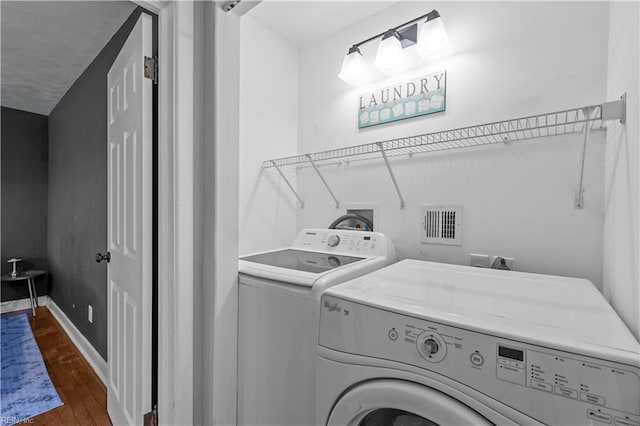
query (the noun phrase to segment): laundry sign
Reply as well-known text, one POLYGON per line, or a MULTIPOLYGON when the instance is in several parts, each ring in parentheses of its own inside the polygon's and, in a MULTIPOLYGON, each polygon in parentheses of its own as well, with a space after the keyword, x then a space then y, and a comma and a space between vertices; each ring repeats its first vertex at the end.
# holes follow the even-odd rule
POLYGON ((443 111, 446 103, 446 70, 438 72, 363 94, 359 95, 358 127, 362 128, 443 111))

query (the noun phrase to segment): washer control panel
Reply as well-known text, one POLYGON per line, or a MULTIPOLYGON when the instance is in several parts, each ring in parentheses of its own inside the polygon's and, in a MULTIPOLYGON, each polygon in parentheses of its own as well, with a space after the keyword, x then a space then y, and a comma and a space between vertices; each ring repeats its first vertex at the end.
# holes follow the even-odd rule
POLYGON ((593 424, 609 424, 623 426, 640 426, 640 367, 637 363, 623 364, 539 346, 412 317, 372 307, 325 294, 322 298, 321 307, 319 345, 327 348, 420 368, 465 385, 508 405, 546 424, 578 425, 593 424))
POLYGON ((385 245, 384 237, 378 233, 362 231, 340 230, 336 229, 314 230, 301 231, 293 245, 295 248, 301 248, 326 252, 331 252, 333 251, 353 255, 379 255, 386 254, 387 247, 385 245))

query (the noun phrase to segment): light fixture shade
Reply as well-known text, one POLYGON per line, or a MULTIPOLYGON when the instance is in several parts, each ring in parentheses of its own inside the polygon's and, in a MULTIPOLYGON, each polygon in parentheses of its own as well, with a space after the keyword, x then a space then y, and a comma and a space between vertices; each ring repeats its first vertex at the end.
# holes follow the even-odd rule
POLYGON ((378 48, 375 60, 374 61, 374 66, 382 71, 390 72, 403 67, 405 63, 405 58, 402 46, 400 40, 400 36, 395 30, 390 30, 385 33, 378 48))
POLYGON ((424 58, 435 56, 446 52, 450 50, 450 45, 446 29, 442 19, 436 10, 434 15, 435 16, 428 16, 427 20, 422 26, 416 47, 417 52, 424 58))
POLYGON ((338 77, 349 84, 355 84, 365 80, 368 74, 368 69, 363 57, 358 47, 354 45, 349 50, 348 54, 344 57, 341 69, 338 77))

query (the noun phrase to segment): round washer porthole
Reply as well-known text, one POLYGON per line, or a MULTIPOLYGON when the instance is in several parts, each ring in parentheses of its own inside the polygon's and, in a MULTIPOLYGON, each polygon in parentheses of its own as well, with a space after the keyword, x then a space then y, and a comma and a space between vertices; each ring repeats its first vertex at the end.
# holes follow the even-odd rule
POLYGON ((429 420, 410 412, 393 408, 380 408, 370 412, 359 422, 358 426, 394 426, 398 425, 425 426, 440 426, 429 420))
POLYGON ((476 411, 452 397, 432 388, 403 380, 382 379, 365 382, 356 386, 347 392, 337 401, 328 417, 327 426, 392 426, 394 421, 399 425, 404 421, 414 420, 419 423, 408 423, 417 426, 450 425, 463 425, 486 426, 493 424, 476 411), (384 421, 393 421, 385 424, 384 421))

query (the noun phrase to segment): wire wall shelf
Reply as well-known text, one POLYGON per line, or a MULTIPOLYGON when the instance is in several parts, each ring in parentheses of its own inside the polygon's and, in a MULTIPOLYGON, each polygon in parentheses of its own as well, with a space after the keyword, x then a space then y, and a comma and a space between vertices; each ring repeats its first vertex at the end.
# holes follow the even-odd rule
POLYGON ((325 180, 319 168, 321 166, 362 160, 383 159, 399 197, 401 209, 405 207, 405 203, 388 158, 398 156, 410 156, 417 154, 495 144, 516 142, 540 138, 580 133, 584 135, 579 189, 575 202, 576 208, 583 208, 582 191, 582 182, 586 145, 590 131, 606 129, 606 122, 617 119, 624 124, 626 109, 626 94, 617 101, 512 119, 388 140, 341 148, 263 161, 262 168, 276 168, 303 207, 305 203, 282 172, 281 167, 290 166, 312 166, 339 208, 339 202, 325 180))

